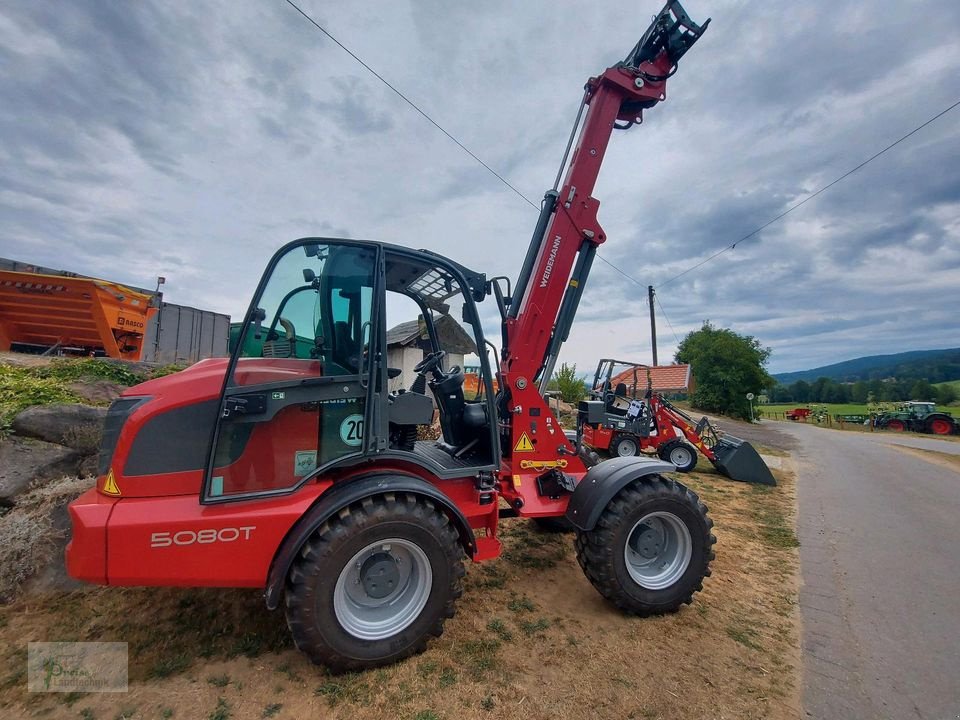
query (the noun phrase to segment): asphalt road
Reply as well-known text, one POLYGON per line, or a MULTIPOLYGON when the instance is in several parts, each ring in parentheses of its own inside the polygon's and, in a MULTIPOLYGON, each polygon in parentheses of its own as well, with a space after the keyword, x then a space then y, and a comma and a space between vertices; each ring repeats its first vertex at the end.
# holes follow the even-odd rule
POLYGON ((799 516, 798 521, 803 586, 799 595, 803 625, 804 681, 803 697, 806 716, 825 720, 870 718, 954 720, 960 716, 960 472, 947 465, 929 462, 889 444, 901 444, 960 455, 959 443, 932 439, 833 431, 813 426, 777 422, 777 429, 794 438, 798 473, 799 516))

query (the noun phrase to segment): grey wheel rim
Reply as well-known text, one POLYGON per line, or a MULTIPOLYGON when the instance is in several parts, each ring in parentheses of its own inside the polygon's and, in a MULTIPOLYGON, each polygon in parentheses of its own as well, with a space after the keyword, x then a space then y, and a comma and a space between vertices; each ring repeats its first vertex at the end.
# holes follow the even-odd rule
POLYGON ((630 439, 624 438, 617 442, 616 450, 619 457, 627 457, 636 455, 636 442, 630 439))
POLYGON ((685 445, 678 445, 671 450, 669 456, 669 461, 673 464, 679 467, 684 467, 691 463, 693 456, 691 449, 685 445))
POLYGON ((337 620, 345 631, 355 637, 366 640, 382 640, 396 635, 414 622, 425 607, 432 588, 432 569, 426 554, 418 545, 405 539, 389 538, 371 543, 354 555, 339 574, 334 591, 334 609, 337 620))
POLYGON ((635 583, 648 590, 662 590, 675 584, 689 567, 692 555, 692 539, 688 528, 675 514, 660 511, 647 514, 635 524, 628 535, 624 550, 627 571, 635 583))

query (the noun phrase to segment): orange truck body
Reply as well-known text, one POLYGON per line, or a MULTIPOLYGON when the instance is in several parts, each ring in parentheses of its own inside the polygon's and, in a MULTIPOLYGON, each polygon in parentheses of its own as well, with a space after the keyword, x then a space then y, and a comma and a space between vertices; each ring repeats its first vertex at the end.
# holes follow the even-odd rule
MULTIPOLYGON (((478 396, 480 391, 481 381, 479 374, 476 372, 465 372, 464 389, 465 397, 474 398, 478 396)), ((499 389, 497 381, 494 378, 493 385, 494 393, 499 389)))
POLYGON ((9 350, 15 344, 49 347, 57 346, 87 353, 101 352, 115 359, 140 360, 143 349, 145 333, 150 319, 158 311, 152 295, 134 290, 119 284, 97 279, 0 270, 0 350, 9 350))

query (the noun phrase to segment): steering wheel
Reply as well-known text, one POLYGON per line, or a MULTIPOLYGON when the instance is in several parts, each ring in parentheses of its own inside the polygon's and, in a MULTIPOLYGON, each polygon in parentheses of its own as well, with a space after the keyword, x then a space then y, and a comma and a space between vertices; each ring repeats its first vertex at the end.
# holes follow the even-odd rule
POLYGON ((438 368, 441 360, 446 356, 446 351, 440 350, 429 354, 413 368, 414 372, 418 374, 423 374, 438 368))

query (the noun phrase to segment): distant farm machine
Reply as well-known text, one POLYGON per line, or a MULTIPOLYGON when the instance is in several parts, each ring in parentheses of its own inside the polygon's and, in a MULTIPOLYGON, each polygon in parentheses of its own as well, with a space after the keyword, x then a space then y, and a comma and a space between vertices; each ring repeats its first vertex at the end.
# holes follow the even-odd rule
POLYGON ((806 422, 809 418, 818 423, 825 422, 829 416, 828 408, 824 405, 815 405, 811 407, 799 407, 786 411, 785 415, 786 419, 796 422, 806 422))
POLYGON ((899 432, 907 431, 943 435, 955 434, 960 432, 960 423, 949 414, 938 409, 934 403, 928 402, 909 401, 897 404, 893 409, 881 411, 876 416, 874 422, 876 428, 899 432))
POLYGON ((746 441, 724 434, 704 416, 698 422, 652 389, 647 366, 604 358, 599 362, 590 391, 591 399, 580 403, 578 422, 581 426, 584 443, 594 450, 606 451, 617 457, 637 456, 646 451, 655 452, 662 460, 672 463, 681 472, 689 472, 697 465, 697 450, 724 475, 734 480, 770 485, 777 484, 770 471, 755 449, 746 441))

